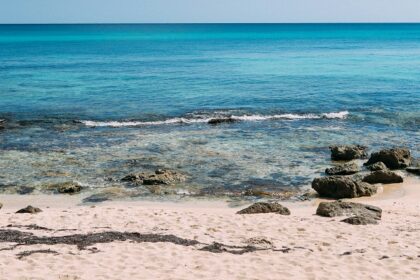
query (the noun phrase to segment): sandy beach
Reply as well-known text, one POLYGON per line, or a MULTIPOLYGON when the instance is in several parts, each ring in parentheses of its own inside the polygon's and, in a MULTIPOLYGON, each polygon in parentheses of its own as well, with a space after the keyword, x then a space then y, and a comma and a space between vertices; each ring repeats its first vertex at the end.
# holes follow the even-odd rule
POLYGON ((350 200, 382 207, 382 219, 378 225, 355 226, 340 222, 343 217, 327 218, 316 216, 315 211, 320 200, 316 199, 311 201, 282 203, 290 209, 291 216, 272 214, 239 215, 235 213, 245 206, 231 208, 224 201, 193 201, 178 203, 173 202, 117 201, 91 205, 80 205, 77 196, 35 196, 0 195, 0 200, 3 204, 0 217, 1 230, 18 230, 22 232, 30 232, 37 236, 60 236, 93 233, 118 232, 136 232, 141 239, 90 244, 83 248, 67 244, 38 244, 13 247, 13 243, 1 242, 0 247, 0 279, 292 279, 420 279, 420 273, 420 179, 411 176, 406 178, 404 183, 385 185, 382 191, 373 197, 361 198, 350 200), (29 204, 41 208, 43 212, 36 214, 15 214, 17 210, 29 204), (205 249, 216 242, 223 244, 218 246, 223 252, 212 252, 205 249), (152 238, 162 236, 172 236, 158 242, 152 238), (256 247, 258 251, 246 252, 249 246, 256 247), (143 233, 149 240, 141 240, 143 233), (39 253, 31 252, 35 250, 46 250, 39 253))

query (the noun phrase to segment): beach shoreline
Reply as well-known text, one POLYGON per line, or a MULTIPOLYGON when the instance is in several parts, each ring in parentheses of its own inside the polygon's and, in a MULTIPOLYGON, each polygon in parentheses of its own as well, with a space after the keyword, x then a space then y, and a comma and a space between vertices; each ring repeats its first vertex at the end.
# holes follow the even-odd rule
POLYGON ((32 233, 37 236, 54 236, 114 232, 120 233, 131 232, 154 235, 169 235, 199 243, 189 246, 166 242, 141 242, 131 240, 92 244, 81 250, 74 245, 64 244, 49 245, 45 244, 26 245, 10 249, 13 244, 0 243, 0 274, 7 279, 123 279, 216 279, 288 279, 292 277, 300 279, 418 279, 420 275, 420 243, 417 238, 420 227, 419 211, 420 183, 419 177, 407 176, 404 183, 384 185, 383 190, 374 196, 347 200, 371 204, 383 208, 382 219, 378 225, 356 226, 340 222, 342 217, 328 218, 315 216, 316 206, 322 199, 299 202, 281 202, 291 210, 291 216, 272 214, 240 215, 234 214, 247 205, 231 208, 227 202, 215 200, 209 201, 197 200, 182 202, 124 201, 111 201, 98 204, 79 204, 78 196, 52 195, 0 195, 3 207, 0 211, 0 224, 3 230, 16 230, 32 233), (205 246, 217 243, 240 248, 246 248, 251 245, 262 250, 240 254, 225 252, 216 253, 202 250, 205 246), (43 212, 34 215, 13 213, 28 204, 41 208, 43 212), (27 255, 21 253, 35 250, 43 251, 27 255))

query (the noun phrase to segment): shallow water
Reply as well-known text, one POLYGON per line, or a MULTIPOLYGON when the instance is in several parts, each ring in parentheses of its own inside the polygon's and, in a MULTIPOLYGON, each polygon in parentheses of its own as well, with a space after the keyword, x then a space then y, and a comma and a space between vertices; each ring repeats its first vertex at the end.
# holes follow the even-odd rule
POLYGON ((25 186, 40 189, 47 182, 75 180, 90 187, 91 191, 117 186, 147 196, 149 189, 122 184, 119 179, 131 172, 152 170, 158 167, 173 168, 189 174, 191 178, 187 183, 175 188, 177 193, 222 193, 256 187, 276 191, 303 189, 330 164, 328 146, 334 144, 361 144, 369 146, 371 150, 397 145, 409 146, 415 156, 419 157, 420 91, 420 24, 305 25, 295 25, 0 25, 0 118, 7 121, 5 129, 0 130, 0 188, 8 192, 25 186), (232 118, 235 122, 212 126, 206 122, 215 118, 232 118))

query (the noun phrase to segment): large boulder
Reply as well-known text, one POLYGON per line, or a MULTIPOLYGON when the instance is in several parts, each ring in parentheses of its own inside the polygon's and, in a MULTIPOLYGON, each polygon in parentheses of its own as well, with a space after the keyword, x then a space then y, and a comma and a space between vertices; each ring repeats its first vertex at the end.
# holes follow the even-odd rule
POLYGON ((338 199, 345 198, 352 198, 364 196, 370 196, 376 193, 377 187, 364 182, 359 181, 345 176, 329 176, 327 177, 315 178, 312 183, 312 188, 316 190, 320 196, 329 197, 338 199))
POLYGON ((329 147, 331 151, 331 159, 334 160, 343 160, 347 161, 355 159, 360 159, 367 158, 367 153, 366 151, 367 147, 359 145, 336 145, 338 146, 333 146, 329 147))
POLYGON ((371 165, 367 166, 367 170, 368 169, 371 171, 388 170, 387 166, 382 162, 377 162, 371 165))
POLYGON ((146 173, 130 174, 121 179, 122 181, 126 181, 138 183, 145 185, 168 185, 185 181, 187 176, 183 174, 176 171, 169 170, 163 169, 158 169, 153 173, 146 173))
POLYGON ((341 201, 341 200, 331 202, 321 202, 318 206, 316 213, 317 215, 326 217, 347 216, 368 216, 372 217, 376 219, 381 219, 382 209, 378 207, 370 205, 358 203, 341 201))
POLYGON ((331 175, 349 175, 354 174, 360 171, 360 169, 358 165, 356 163, 352 162, 350 163, 348 163, 339 165, 329 168, 328 167, 325 171, 326 174, 331 175))
POLYGON ((237 212, 237 214, 248 214, 269 213, 275 213, 283 215, 290 215, 290 210, 282 205, 277 203, 259 202, 248 207, 237 212))
POLYGON ((372 153, 369 159, 364 165, 371 165, 378 162, 383 162, 388 168, 393 169, 402 169, 411 165, 412 159, 409 149, 405 148, 395 148, 391 149, 384 149, 378 152, 372 153))
POLYGON ((34 207, 30 205, 17 211, 16 213, 24 213, 35 214, 43 211, 40 208, 34 207))
POLYGON ((403 178, 399 175, 396 173, 391 171, 387 171, 379 170, 380 171, 375 171, 369 174, 362 179, 363 182, 366 182, 370 184, 375 184, 379 183, 386 184, 397 183, 401 183, 403 182, 403 178))

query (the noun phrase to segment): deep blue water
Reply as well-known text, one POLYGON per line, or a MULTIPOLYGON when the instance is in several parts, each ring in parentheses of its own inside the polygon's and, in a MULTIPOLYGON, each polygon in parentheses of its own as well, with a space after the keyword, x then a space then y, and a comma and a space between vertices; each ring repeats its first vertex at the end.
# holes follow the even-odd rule
POLYGON ((42 182, 75 179, 94 187, 110 187, 105 177, 117 178, 128 172, 161 166, 180 169, 193 177, 190 188, 242 189, 255 184, 272 188, 304 187, 329 164, 327 146, 333 144, 358 143, 367 145, 373 149, 397 145, 408 145, 416 157, 419 151, 420 97, 420 24, 266 24, 204 25, 0 25, 0 118, 7 121, 6 129, 0 130, 0 168, 4 171, 0 178, 0 185, 36 185, 42 182), (239 122, 214 127, 207 124, 206 120, 216 117, 234 116, 239 122), (127 166, 134 159, 143 164, 127 166))

